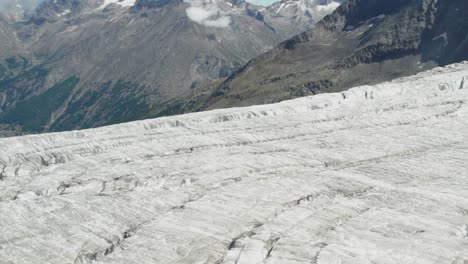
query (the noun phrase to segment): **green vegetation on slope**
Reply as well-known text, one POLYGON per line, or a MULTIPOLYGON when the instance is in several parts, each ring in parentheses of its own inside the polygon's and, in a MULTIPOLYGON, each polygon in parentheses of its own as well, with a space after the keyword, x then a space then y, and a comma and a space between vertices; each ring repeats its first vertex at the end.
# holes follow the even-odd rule
POLYGON ((99 105, 100 100, 102 99, 105 92, 108 91, 111 86, 111 81, 98 85, 97 89, 88 91, 82 96, 78 98, 78 94, 75 94, 68 106, 65 112, 52 124, 51 129, 53 131, 62 131, 75 129, 79 126, 84 128, 91 127, 95 119, 89 117, 89 113, 94 105, 99 105))
POLYGON ((119 123, 139 119, 138 117, 146 113, 149 107, 145 101, 145 96, 137 93, 139 85, 130 81, 119 80, 113 86, 111 81, 101 84, 97 87, 88 91, 81 96, 72 99, 65 112, 51 127, 51 131, 59 131, 70 130, 80 128, 86 128, 119 123))
POLYGON ((14 56, 6 58, 4 61, 0 61, 0 80, 3 79, 11 78, 15 75, 15 71, 16 73, 26 71, 27 68, 29 64, 28 60, 22 56, 14 56))
POLYGON ((138 118, 136 117, 147 111, 148 105, 144 101, 144 97, 136 93, 138 85, 128 82, 121 80, 117 81, 112 90, 110 98, 102 107, 104 109, 113 109, 110 112, 108 124, 114 124, 131 121, 138 118))
POLYGON ((31 69, 30 69, 19 74, 11 78, 0 80, 0 92, 8 90, 15 90, 19 89, 24 90, 28 90, 34 86, 29 83, 34 83, 38 88, 42 85, 45 79, 48 74, 47 70, 40 67, 36 67, 31 69))
POLYGON ((0 122, 12 124, 18 124, 22 126, 25 131, 42 131, 49 120, 52 113, 58 109, 70 95, 73 89, 80 79, 76 77, 71 77, 55 85, 44 93, 31 97, 23 101, 19 102, 11 109, 4 113, 0 117, 0 122))

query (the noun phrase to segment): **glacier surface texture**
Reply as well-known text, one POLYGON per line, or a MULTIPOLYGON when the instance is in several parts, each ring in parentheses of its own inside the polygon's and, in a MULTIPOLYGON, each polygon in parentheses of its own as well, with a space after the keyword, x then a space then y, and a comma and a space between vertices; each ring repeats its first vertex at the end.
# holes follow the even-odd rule
POLYGON ((219 110, 136 122, 87 130, 0 139, 0 263, 122 263, 126 264, 211 263, 286 263, 341 264, 370 263, 410 263, 467 264, 468 257, 468 63, 463 63, 378 85, 358 87, 342 93, 320 95, 269 105, 219 110))

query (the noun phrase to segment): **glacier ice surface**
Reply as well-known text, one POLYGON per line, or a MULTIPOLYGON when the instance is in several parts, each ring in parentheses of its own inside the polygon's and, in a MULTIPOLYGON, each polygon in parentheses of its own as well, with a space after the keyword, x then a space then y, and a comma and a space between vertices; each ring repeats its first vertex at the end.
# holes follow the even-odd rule
POLYGON ((463 63, 378 85, 357 87, 342 93, 320 95, 268 105, 220 110, 141 121, 87 130, 0 139, 0 263, 136 263, 140 264, 171 263, 350 263, 428 263, 467 264, 468 257, 468 63, 463 63))

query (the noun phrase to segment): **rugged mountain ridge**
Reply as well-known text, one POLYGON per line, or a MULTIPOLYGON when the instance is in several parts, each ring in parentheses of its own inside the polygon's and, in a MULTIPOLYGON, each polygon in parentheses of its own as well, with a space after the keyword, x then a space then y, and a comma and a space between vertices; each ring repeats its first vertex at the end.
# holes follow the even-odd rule
POLYGON ((409 75, 439 65, 443 65, 468 59, 468 2, 461 0, 404 0, 390 1, 368 0, 350 0, 341 5, 334 13, 326 17, 313 29, 298 35, 284 42, 275 48, 256 58, 215 88, 208 101, 201 109, 268 103, 301 96, 325 92, 339 91, 356 85, 371 84, 401 76, 409 75))
POLYGON ((135 1, 65 0, 50 0, 40 5, 29 21, 14 24, 15 34, 21 42, 21 47, 29 53, 12 55, 10 59, 20 61, 24 58, 26 66, 24 70, 4 77, 0 82, 0 123, 19 124, 27 131, 37 131, 63 130, 92 127, 143 118, 152 113, 160 113, 167 102, 196 90, 206 81, 226 77, 255 56, 264 52, 297 31, 292 30, 288 33, 283 20, 271 23, 262 17, 265 8, 255 6, 243 1, 216 1, 202 4, 198 1, 139 0, 135 1), (57 91, 61 91, 60 95, 51 98, 57 91))

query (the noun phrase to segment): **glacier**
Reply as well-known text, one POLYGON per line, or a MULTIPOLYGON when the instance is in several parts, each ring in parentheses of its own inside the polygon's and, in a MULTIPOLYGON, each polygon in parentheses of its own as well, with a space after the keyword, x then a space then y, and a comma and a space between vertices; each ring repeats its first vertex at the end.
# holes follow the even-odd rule
POLYGON ((315 264, 348 263, 409 263, 468 264, 468 63, 460 63, 377 85, 356 87, 342 93, 324 94, 267 105, 219 110, 133 122, 94 129, 0 139, 0 263, 136 263, 140 264, 171 263, 311 263, 315 264))

